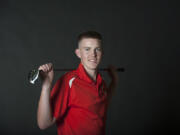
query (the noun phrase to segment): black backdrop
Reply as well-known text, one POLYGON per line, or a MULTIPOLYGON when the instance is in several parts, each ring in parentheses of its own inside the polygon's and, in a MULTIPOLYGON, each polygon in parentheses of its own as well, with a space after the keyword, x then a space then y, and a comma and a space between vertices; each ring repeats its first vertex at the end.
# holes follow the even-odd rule
MULTIPOLYGON (((179 99, 179 54, 178 23, 178 8, 177 1, 159 0, 154 1, 150 0, 141 1, 137 0, 108 1, 71 1, 51 0, 47 1, 17 0, 0 0, 0 7, 0 85, 0 135, 20 134, 35 135, 57 134, 55 125, 47 130, 42 131, 37 127, 36 116, 37 106, 41 89, 40 82, 35 85, 28 84, 27 75, 29 70, 47 62, 52 62, 55 67, 64 68, 76 68, 79 62, 74 53, 74 49, 77 47, 76 38, 81 31, 92 30, 98 31, 103 34, 104 40, 103 45, 105 54, 100 67, 105 67, 109 64, 113 64, 119 67, 123 66, 127 71, 123 73, 119 73, 119 84, 108 111, 106 134, 111 135, 137 135, 157 134, 161 133, 166 134, 179 133, 179 127, 180 113, 179 108, 180 104, 179 99)), ((61 76, 64 72, 57 72, 55 75, 55 80, 61 76)), ((107 73, 103 73, 105 79, 108 83, 108 78, 107 73)))

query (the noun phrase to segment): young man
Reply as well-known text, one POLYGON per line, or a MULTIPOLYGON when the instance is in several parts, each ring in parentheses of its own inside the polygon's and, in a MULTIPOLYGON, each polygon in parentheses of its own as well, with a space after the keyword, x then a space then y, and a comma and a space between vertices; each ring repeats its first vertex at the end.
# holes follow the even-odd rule
POLYGON ((52 125, 56 123, 57 127, 58 135, 105 135, 105 131, 107 107, 113 91, 117 84, 117 74, 114 67, 112 66, 109 67, 109 74, 112 80, 108 88, 105 83, 98 71, 98 66, 100 62, 103 55, 102 46, 102 38, 100 34, 94 31, 86 31, 88 32, 81 33, 78 38, 78 47, 75 51, 76 55, 80 58, 80 63, 77 69, 69 72, 65 74, 56 82, 51 91, 51 87, 54 75, 52 63, 48 63, 40 66, 39 69, 44 71, 41 73, 42 79, 42 89, 39 102, 37 114, 37 119, 38 125, 40 129, 45 129, 52 125))

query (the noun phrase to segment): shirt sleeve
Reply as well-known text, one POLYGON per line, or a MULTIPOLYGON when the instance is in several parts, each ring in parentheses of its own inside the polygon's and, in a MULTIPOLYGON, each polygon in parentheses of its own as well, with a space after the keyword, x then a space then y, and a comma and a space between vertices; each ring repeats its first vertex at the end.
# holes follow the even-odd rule
POLYGON ((53 116, 58 120, 62 118, 66 112, 68 107, 69 95, 69 88, 70 90, 67 79, 65 79, 65 76, 63 76, 59 79, 58 79, 54 86, 53 86, 50 97, 52 112, 53 116))

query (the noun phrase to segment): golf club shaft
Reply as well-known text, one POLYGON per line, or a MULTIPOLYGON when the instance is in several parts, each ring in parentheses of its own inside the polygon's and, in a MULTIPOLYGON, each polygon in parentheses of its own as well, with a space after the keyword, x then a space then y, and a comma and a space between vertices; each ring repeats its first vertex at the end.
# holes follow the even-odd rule
MULTIPOLYGON (((52 69, 55 71, 71 71, 76 69, 70 69, 64 68, 60 69, 59 67, 59 69, 57 68, 52 69)), ((124 72, 125 69, 123 68, 116 68, 116 71, 119 72, 124 72)), ((110 69, 106 68, 99 68, 100 71, 108 71, 110 69)))

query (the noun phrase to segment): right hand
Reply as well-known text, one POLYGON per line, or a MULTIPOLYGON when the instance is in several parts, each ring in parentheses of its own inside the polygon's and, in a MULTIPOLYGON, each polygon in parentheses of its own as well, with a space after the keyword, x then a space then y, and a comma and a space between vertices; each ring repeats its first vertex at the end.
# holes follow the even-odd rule
POLYGON ((54 76, 53 66, 52 63, 48 63, 44 64, 40 66, 39 66, 38 70, 42 70, 40 72, 40 76, 42 80, 43 86, 50 87, 51 84, 53 80, 54 76))

